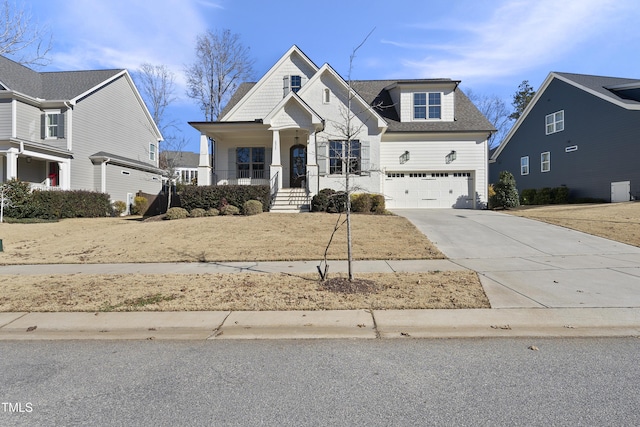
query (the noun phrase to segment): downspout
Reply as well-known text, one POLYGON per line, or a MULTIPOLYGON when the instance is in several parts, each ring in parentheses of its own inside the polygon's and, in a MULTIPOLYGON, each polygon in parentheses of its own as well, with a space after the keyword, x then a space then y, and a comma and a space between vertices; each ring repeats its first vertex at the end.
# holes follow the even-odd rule
POLYGON ((66 124, 65 129, 67 135, 66 140, 67 138, 67 149, 72 152, 72 119, 73 113, 72 115, 73 107, 74 103, 70 101, 64 101, 64 105, 67 107, 68 115, 68 119, 66 124))

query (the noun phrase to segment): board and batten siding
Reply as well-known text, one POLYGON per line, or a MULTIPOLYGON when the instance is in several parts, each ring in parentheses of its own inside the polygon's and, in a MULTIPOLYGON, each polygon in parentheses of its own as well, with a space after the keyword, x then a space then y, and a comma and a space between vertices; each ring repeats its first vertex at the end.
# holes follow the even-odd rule
POLYGON ((266 80, 258 83, 252 96, 243 103, 242 107, 233 114, 224 118, 224 121, 251 121, 266 117, 272 110, 282 99, 284 94, 283 89, 283 77, 293 75, 300 75, 302 78, 302 86, 316 72, 296 53, 285 60, 280 66, 272 72, 266 80))
MULTIPOLYGON (((94 166, 88 157, 98 152, 104 152, 147 163, 151 166, 157 167, 157 153, 155 162, 149 159, 149 143, 158 144, 151 123, 127 79, 123 75, 77 102, 73 114, 73 149, 74 157, 72 161, 71 188, 100 191, 100 182, 94 180, 94 166)), ((158 182, 150 193, 160 191, 162 183, 158 182)), ((129 192, 135 192, 143 189, 133 186, 129 192)))
POLYGON ((8 139, 12 137, 12 101, 9 99, 2 99, 0 102, 0 139, 4 140, 8 139))
POLYGON ((380 162, 385 172, 473 172, 475 191, 477 195, 476 199, 481 203, 487 203, 488 182, 487 169, 487 152, 486 135, 478 136, 474 139, 472 135, 463 138, 455 135, 442 135, 433 140, 415 139, 421 136, 412 137, 408 135, 396 134, 386 134, 380 149, 380 162), (456 160, 446 164, 446 157, 452 150, 456 152, 456 160), (409 154, 409 160, 401 164, 400 158, 407 150, 409 154))

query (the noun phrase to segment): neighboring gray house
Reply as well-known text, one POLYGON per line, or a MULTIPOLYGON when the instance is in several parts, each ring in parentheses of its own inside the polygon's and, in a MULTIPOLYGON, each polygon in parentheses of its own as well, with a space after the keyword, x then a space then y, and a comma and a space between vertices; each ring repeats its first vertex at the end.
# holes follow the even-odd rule
POLYGON ((287 209, 277 201, 293 200, 298 205, 298 194, 314 195, 323 188, 343 189, 347 167, 351 173, 351 183, 360 191, 383 194, 388 208, 481 208, 486 206, 488 186, 488 156, 487 139, 495 129, 459 88, 459 81, 448 79, 371 80, 351 82, 353 92, 349 93, 349 84, 328 64, 318 67, 296 46, 292 46, 257 83, 242 83, 216 122, 190 122, 201 134, 198 185, 223 184, 270 185, 275 196, 276 208, 287 209), (343 129, 346 115, 351 115, 351 129, 356 131, 348 146, 343 129), (213 170, 210 166, 209 138, 214 139, 213 170))
POLYGON ((161 164, 166 161, 167 166, 174 170, 175 174, 177 175, 176 182, 180 183, 189 184, 197 183, 199 158, 199 153, 190 152, 165 150, 160 153, 161 159, 161 164))
POLYGON ((490 182, 495 183, 501 171, 508 170, 514 175, 519 190, 566 186, 570 191, 570 199, 592 198, 618 202, 640 197, 640 79, 633 79, 553 72, 548 76, 528 106, 490 159, 490 182))
POLYGON ((71 190, 87 190, 108 193, 112 199, 131 203, 136 192, 158 194, 162 185, 162 172, 158 167, 159 143, 162 137, 127 70, 104 70, 57 72, 37 72, 4 57, 0 56, 0 183, 15 178, 31 183, 33 188, 71 190))

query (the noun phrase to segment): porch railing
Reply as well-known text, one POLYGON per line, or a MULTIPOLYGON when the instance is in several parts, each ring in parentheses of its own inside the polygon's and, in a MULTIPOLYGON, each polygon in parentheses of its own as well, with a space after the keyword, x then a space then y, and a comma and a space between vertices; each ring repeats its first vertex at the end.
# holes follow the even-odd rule
POLYGON ((268 185, 270 184, 267 172, 266 170, 214 170, 213 175, 213 185, 268 185))

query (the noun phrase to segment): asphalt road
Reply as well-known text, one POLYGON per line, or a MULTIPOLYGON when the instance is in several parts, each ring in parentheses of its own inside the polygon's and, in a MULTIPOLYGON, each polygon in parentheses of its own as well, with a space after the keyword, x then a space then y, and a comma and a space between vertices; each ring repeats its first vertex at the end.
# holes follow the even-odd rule
POLYGON ((186 425, 294 425, 512 425, 640 425, 638 403, 640 372, 637 368, 639 338, 599 339, 340 340, 216 341, 0 341, 0 425, 138 425, 143 426, 186 425))

